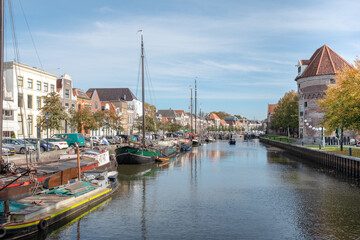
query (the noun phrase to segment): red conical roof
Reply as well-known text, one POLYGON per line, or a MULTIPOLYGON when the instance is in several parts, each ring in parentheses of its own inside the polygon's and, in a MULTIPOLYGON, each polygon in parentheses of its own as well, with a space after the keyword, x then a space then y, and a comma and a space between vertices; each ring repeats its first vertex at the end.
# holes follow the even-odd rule
POLYGON ((327 45, 323 45, 323 46, 316 50, 312 56, 309 60, 309 65, 301 75, 296 79, 301 78, 323 75, 329 75, 338 73, 345 67, 352 67, 350 64, 335 52, 328 46, 327 45))

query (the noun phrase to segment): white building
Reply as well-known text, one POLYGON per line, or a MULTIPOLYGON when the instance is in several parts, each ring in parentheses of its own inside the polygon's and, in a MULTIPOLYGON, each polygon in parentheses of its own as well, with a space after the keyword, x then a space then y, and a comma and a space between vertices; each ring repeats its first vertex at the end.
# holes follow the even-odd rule
POLYGON ((57 76, 53 74, 45 72, 33 67, 28 66, 24 64, 13 62, 6 62, 4 65, 4 90, 4 111, 3 132, 3 136, 8 137, 15 135, 15 137, 22 137, 25 132, 25 137, 43 137, 43 133, 46 133, 46 129, 42 132, 39 126, 37 126, 37 118, 40 113, 40 109, 43 105, 43 101, 42 97, 46 96, 48 93, 56 91, 56 82, 57 76), (25 124, 21 124, 23 120, 25 124))

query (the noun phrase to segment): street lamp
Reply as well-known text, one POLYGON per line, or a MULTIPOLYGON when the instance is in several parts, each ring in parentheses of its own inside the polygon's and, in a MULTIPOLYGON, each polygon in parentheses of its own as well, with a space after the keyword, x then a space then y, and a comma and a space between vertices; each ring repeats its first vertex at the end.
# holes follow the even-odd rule
POLYGON ((49 122, 51 114, 47 112, 45 115, 45 119, 47 120, 47 151, 49 151, 49 122))
POLYGON ((28 133, 30 139, 31 137, 31 127, 32 123, 31 120, 32 120, 30 116, 29 115, 27 121, 28 119, 27 123, 28 121, 28 133))

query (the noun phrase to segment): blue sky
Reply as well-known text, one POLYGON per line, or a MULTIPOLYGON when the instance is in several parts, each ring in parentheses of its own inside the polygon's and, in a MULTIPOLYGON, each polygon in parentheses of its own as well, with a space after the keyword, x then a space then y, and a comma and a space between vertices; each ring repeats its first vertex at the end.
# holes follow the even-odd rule
MULTIPOLYGON (((298 59, 309 59, 316 49, 326 44, 350 63, 360 54, 360 13, 360 0, 297 1, 185 0, 153 0, 131 1, 109 0, 100 1, 90 0, 64 0, 60 1, 36 0, 13 0, 15 22, 21 62, 58 75, 68 73, 73 77, 74 86, 85 90, 97 87, 128 87, 140 97, 140 89, 137 90, 140 52, 140 37, 136 30, 143 30, 150 83, 146 84, 150 90, 147 94, 147 101, 156 105, 158 109, 183 109, 188 111, 190 102, 190 85, 194 86, 194 78, 198 78, 198 102, 204 112, 223 111, 261 120, 266 118, 267 104, 277 102, 286 92, 297 88, 294 79, 297 73, 296 66, 298 59), (38 60, 22 11, 21 5, 24 11, 42 64, 38 60)), ((6 52, 6 61, 14 59, 11 47, 6 52)), ((7 46, 12 45, 9 33, 6 38, 7 46)))

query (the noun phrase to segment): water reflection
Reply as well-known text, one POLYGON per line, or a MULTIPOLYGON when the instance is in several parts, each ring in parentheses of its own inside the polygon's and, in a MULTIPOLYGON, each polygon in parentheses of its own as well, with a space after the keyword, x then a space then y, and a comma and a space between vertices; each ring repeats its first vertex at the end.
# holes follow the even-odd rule
POLYGON ((48 239, 180 239, 328 239, 355 239, 360 236, 360 192, 358 187, 321 169, 298 160, 277 149, 267 147, 256 141, 238 141, 235 146, 230 146, 227 141, 212 143, 196 148, 189 152, 170 159, 168 164, 135 165, 131 166, 122 165, 118 167, 119 173, 120 189, 105 206, 93 211, 75 224, 69 225, 52 234, 48 239), (92 227, 95 226, 101 229, 101 233, 92 227))

